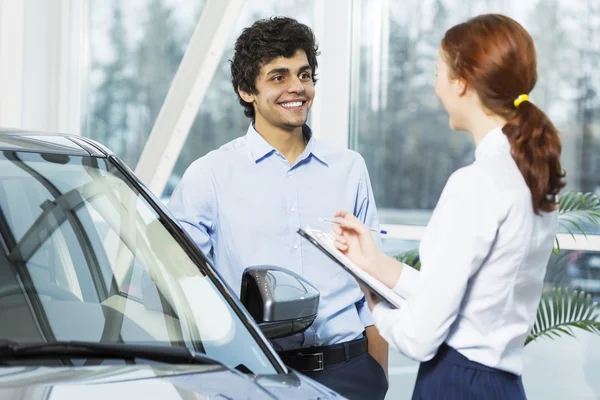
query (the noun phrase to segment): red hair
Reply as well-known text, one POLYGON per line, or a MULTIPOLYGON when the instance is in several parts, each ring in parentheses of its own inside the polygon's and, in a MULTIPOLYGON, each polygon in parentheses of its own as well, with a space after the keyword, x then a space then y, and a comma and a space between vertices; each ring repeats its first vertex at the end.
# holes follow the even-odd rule
POLYGON ((557 209, 557 195, 565 185, 564 179, 565 174, 560 165, 561 143, 558 131, 545 113, 529 101, 523 101, 516 107, 514 102, 521 94, 529 94, 536 84, 537 76, 536 53, 533 41, 529 34, 519 23, 508 17, 496 14, 488 14, 475 17, 448 30, 443 38, 441 46, 453 78, 461 78, 476 91, 484 107, 507 120, 502 129, 509 140, 513 157, 531 192, 533 209, 537 215, 540 211, 549 212, 557 209))

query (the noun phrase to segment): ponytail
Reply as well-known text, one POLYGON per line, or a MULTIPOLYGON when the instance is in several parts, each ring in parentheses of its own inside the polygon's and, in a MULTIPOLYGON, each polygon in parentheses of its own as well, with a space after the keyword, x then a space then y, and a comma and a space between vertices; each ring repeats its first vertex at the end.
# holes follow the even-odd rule
POLYGON ((561 169, 560 158, 562 145, 557 129, 543 111, 529 101, 524 101, 518 105, 515 113, 507 122, 502 129, 510 143, 513 157, 531 192, 533 209, 536 214, 542 212, 550 212, 557 209, 557 195, 565 185, 563 179, 566 173, 561 169))

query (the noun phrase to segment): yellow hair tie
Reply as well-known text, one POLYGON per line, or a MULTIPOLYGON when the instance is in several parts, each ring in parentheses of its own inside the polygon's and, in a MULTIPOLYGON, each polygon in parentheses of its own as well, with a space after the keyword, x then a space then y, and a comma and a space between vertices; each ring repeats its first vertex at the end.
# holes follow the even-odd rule
POLYGON ((529 101, 529 98, 527 94, 522 94, 518 96, 517 99, 514 100, 514 103, 515 107, 518 107, 521 103, 525 101, 529 101))

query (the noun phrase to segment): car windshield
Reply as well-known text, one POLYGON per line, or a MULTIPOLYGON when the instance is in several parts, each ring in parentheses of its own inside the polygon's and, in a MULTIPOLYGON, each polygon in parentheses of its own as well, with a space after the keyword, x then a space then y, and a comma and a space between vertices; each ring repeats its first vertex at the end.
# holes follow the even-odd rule
POLYGON ((242 365, 258 375, 277 372, 257 342, 210 278, 201 271, 166 227, 156 211, 109 159, 79 156, 5 151, 0 153, 0 246, 0 338, 21 343, 67 341, 121 343, 131 345, 184 346, 193 351, 201 352, 233 368, 242 365))

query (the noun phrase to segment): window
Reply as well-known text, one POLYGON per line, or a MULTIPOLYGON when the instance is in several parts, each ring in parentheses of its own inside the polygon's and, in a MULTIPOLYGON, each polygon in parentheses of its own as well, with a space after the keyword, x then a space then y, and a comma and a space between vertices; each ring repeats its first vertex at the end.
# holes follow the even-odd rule
POLYGON ((434 92, 435 59, 444 31, 454 24, 480 13, 502 12, 516 19, 530 31, 537 46, 539 73, 538 83, 531 97, 550 117, 563 134, 563 166, 566 170, 569 189, 600 192, 600 103, 597 96, 600 82, 595 74, 600 58, 596 41, 590 39, 600 34, 600 25, 597 21, 600 9, 589 2, 572 7, 561 1, 547 0, 536 2, 503 2, 480 0, 468 1, 469 7, 460 2, 436 0, 405 2, 354 0, 354 9, 351 102, 350 146, 364 155, 371 177, 376 201, 384 223, 425 225, 450 174, 457 169, 472 162, 474 149, 468 134, 449 130, 447 116, 434 92))
POLYGON ((98 141, 111 149, 133 169, 137 163, 184 53, 193 31, 206 2, 187 0, 136 0, 124 1, 89 0, 90 31, 89 36, 90 56, 83 113, 83 135, 98 141))

